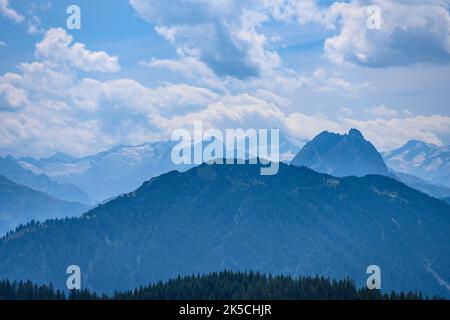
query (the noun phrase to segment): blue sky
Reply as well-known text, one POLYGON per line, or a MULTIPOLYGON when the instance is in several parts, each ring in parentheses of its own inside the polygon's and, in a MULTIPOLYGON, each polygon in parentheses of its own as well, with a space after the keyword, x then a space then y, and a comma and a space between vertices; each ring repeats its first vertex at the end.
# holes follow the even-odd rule
POLYGON ((450 0, 416 1, 375 1, 253 0, 199 0, 177 1, 148 0, 38 1, 0 0, 0 155, 31 156, 46 156, 59 151, 77 155, 86 155, 120 144, 136 144, 169 138, 172 131, 180 127, 191 128, 195 120, 202 120, 206 126, 218 128, 279 128, 288 135, 299 140, 310 139, 322 130, 344 132, 355 126, 382 151, 392 149, 413 138, 442 145, 450 144, 450 0), (81 8, 81 30, 66 30, 67 7, 74 4, 81 8), (367 7, 372 5, 380 9, 381 29, 371 31, 367 26, 367 7))

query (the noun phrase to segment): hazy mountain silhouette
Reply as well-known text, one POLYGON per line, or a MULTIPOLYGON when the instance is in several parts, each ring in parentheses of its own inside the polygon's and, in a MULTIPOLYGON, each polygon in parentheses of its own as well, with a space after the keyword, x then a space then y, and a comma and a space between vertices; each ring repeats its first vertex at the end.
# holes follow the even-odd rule
MULTIPOLYGON (((175 165, 171 158, 171 152, 176 143, 169 141, 147 143, 135 146, 120 145, 105 151, 87 157, 75 158, 65 154, 58 153, 50 157, 37 160, 30 158, 20 158, 20 164, 37 173, 44 173, 62 183, 71 183, 84 190, 100 201, 134 190, 147 180, 151 178, 172 170, 184 171, 195 165, 175 165)), ((280 134, 280 161, 290 161, 300 148, 294 144, 284 134, 280 134)), ((202 142, 205 146, 210 142, 202 142)), ((258 155, 250 155, 254 158, 258 155)), ((247 158, 249 153, 245 153, 247 158)))
POLYGON ((406 174, 392 170, 393 177, 413 188, 421 191, 436 198, 450 197, 450 188, 445 187, 440 185, 436 185, 426 180, 419 178, 415 176, 406 174))
POLYGON ((64 218, 79 215, 88 208, 84 205, 79 203, 60 200, 53 197, 45 193, 37 191, 15 183, 5 177, 0 175, 0 234, 2 235, 8 231, 15 229, 20 224, 25 224, 32 220, 39 220, 43 221, 52 218, 64 218))
POLYGON ((69 183, 59 183, 53 180, 43 173, 36 174, 20 165, 16 159, 10 156, 0 158, 0 174, 17 183, 39 191, 47 193, 53 197, 68 201, 74 201, 87 204, 92 204, 96 201, 93 199, 78 187, 69 183))
POLYGON ((336 133, 324 132, 321 133, 303 147, 292 160, 291 164, 298 166, 305 166, 319 172, 329 174, 337 177, 354 176, 364 176, 370 174, 376 174, 388 176, 389 172, 381 156, 375 148, 369 141, 365 140, 361 132, 355 129, 351 129, 348 134, 342 135, 336 133))

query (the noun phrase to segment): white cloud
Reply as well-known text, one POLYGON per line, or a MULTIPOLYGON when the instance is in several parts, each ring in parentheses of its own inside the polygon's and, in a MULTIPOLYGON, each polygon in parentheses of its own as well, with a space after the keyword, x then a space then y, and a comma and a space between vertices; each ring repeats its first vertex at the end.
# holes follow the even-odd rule
POLYGON ((257 76, 262 73, 266 73, 279 66, 280 60, 277 52, 268 48, 272 38, 267 38, 264 34, 257 32, 257 28, 270 19, 267 15, 268 3, 254 0, 209 1, 203 0, 173 1, 169 2, 161 0, 146 1, 142 0, 130 0, 130 4, 143 19, 157 25, 155 30, 176 46, 177 50, 181 57, 188 56, 194 57, 204 63, 219 76, 232 76, 238 78, 247 78, 257 76))
POLYGON ((152 58, 140 63, 151 68, 164 68, 181 75, 184 79, 199 85, 205 85, 211 88, 225 91, 229 89, 239 92, 250 92, 255 95, 258 90, 277 92, 291 92, 302 87, 309 87, 316 92, 337 94, 348 97, 357 97, 361 91, 377 89, 371 82, 353 84, 339 75, 328 73, 323 69, 317 69, 316 72, 324 72, 323 77, 317 73, 310 75, 300 74, 296 71, 283 67, 281 59, 276 50, 271 49, 271 42, 279 35, 275 34, 266 35, 261 31, 264 24, 275 21, 286 23, 297 23, 303 25, 309 23, 318 23, 328 28, 332 26, 325 10, 321 9, 315 0, 297 1, 293 0, 237 1, 215 1, 193 0, 167 2, 160 0, 145 1, 141 0, 130 0, 130 4, 143 19, 156 25, 155 30, 176 47, 179 58, 173 60, 152 58))
POLYGON ((320 23, 326 26, 330 27, 331 25, 326 21, 324 13, 319 7, 316 0, 304 0, 300 1, 286 0, 269 0, 264 2, 267 4, 268 10, 274 19, 278 21, 291 22, 296 22, 299 24, 316 23, 320 23))
POLYGON ((164 117, 158 116, 154 118, 155 122, 166 132, 170 132, 175 129, 180 128, 192 129, 193 121, 202 121, 206 128, 216 128, 223 130, 230 128, 278 128, 292 136, 301 140, 306 139, 310 139, 323 130, 332 130, 343 131, 343 127, 335 122, 326 119, 319 115, 315 115, 311 116, 296 112, 289 114, 284 113, 277 105, 248 94, 234 95, 236 96, 226 95, 222 96, 218 101, 210 104, 201 110, 171 117, 164 117))
MULTIPOLYGON (((184 84, 173 85, 168 84, 155 88, 150 88, 130 79, 120 79, 104 82, 89 78, 80 79, 77 70, 111 70, 108 63, 102 65, 99 60, 100 69, 91 68, 90 63, 84 64, 85 59, 96 61, 95 53, 85 50, 73 49, 75 45, 71 45, 72 39, 61 30, 54 29, 54 32, 47 32, 43 40, 36 45, 36 61, 20 64, 18 73, 8 73, 0 77, 0 144, 3 150, 9 150, 17 154, 44 155, 58 150, 81 155, 100 150, 121 143, 133 144, 167 137, 167 133, 162 131, 157 123, 151 121, 153 115, 170 118, 174 113, 182 113, 184 108, 191 106, 204 106, 219 99, 217 95, 208 89, 184 84)), ((109 59, 108 54, 104 53, 101 58, 109 59)))
MULTIPOLYGON (((28 101, 27 95, 26 91, 20 88, 15 87, 14 83, 20 82, 21 78, 19 75, 8 73, 1 77, 0 78, 0 98, 6 103, 7 109, 14 109, 19 108, 25 105, 28 101)), ((0 103, 0 105, 0 111, 2 108, 0 103)))
POLYGON ((375 116, 379 118, 388 118, 386 119, 404 117, 409 117, 413 116, 412 112, 408 110, 404 109, 396 109, 390 108, 383 104, 381 105, 368 108, 364 108, 364 111, 368 114, 372 116, 375 116))
POLYGON ((20 23, 24 21, 25 17, 10 7, 9 0, 0 0, 0 14, 5 17, 13 21, 13 22, 20 23))
POLYGON ((30 34, 44 33, 46 31, 42 28, 41 24, 42 24, 41 20, 37 15, 33 14, 30 16, 29 16, 27 20, 28 20, 27 32, 30 34))
POLYGON ((418 0, 370 0, 336 1, 329 6, 319 6, 317 0, 267 0, 263 1, 249 0, 210 1, 202 0, 167 1, 159 0, 130 0, 130 4, 144 20, 158 25, 156 30, 181 51, 193 50, 197 58, 206 63, 217 75, 229 75, 239 78, 246 78, 276 69, 282 64, 276 51, 271 49, 272 38, 281 38, 281 35, 266 36, 259 27, 270 22, 295 23, 301 26, 314 23, 330 30, 336 30, 337 34, 326 39, 324 46, 325 55, 330 61, 341 64, 346 62, 376 67, 422 63, 450 63, 450 2, 443 0, 433 0, 425 2, 418 0), (371 5, 379 6, 382 21, 380 30, 369 30, 367 23, 369 16, 366 10, 371 5))
MULTIPOLYGON (((153 140, 167 139, 174 129, 182 127, 190 129, 194 121, 203 120, 206 127, 213 127, 221 129, 232 128, 279 128, 291 136, 300 140, 310 139, 323 130, 345 132, 352 127, 357 127, 378 147, 385 150, 399 146, 409 139, 421 139, 428 142, 441 143, 443 138, 450 135, 450 118, 443 116, 411 116, 402 118, 365 120, 351 118, 351 114, 341 120, 333 121, 323 115, 317 114, 308 115, 300 112, 285 113, 278 104, 277 97, 269 90, 258 90, 255 95, 245 94, 217 94, 205 88, 186 85, 173 85, 169 84, 155 88, 149 88, 131 79, 119 79, 105 82, 87 78, 77 81, 73 73, 63 74, 45 68, 44 64, 37 62, 21 65, 21 74, 7 74, 0 78, 0 90, 4 99, 11 105, 15 104, 18 108, 0 112, 0 142, 3 147, 22 155, 45 155, 57 151, 64 151, 80 155, 96 152, 120 143, 135 144, 153 140), (4 93, 10 91, 10 96, 5 98, 4 93)), ((315 72, 317 77, 325 76, 323 72, 315 72)))
POLYGON ((387 151, 399 147, 409 140, 419 140, 440 145, 446 143, 445 138, 450 136, 450 117, 441 115, 433 115, 429 116, 417 115, 404 118, 398 118, 384 119, 380 118, 369 120, 346 119, 343 124, 348 127, 354 127, 359 129, 364 133, 365 137, 371 141, 380 151, 387 151))
POLYGON ((0 41, 0 47, 6 47, 7 46, 6 42, 2 41, 0 41))
POLYGON ((40 2, 31 2, 27 7, 27 18, 26 16, 27 24, 27 32, 30 34, 38 34, 45 33, 46 30, 43 28, 42 23, 41 15, 52 7, 52 3, 49 1, 42 1, 40 2))
POLYGON ((389 108, 388 107, 384 105, 381 105, 379 106, 368 108, 365 109, 366 112, 372 115, 383 118, 389 118, 398 117, 400 112, 396 110, 389 108))
POLYGON ((114 72, 120 69, 117 57, 113 57, 102 51, 88 51, 83 43, 73 43, 73 38, 62 29, 50 29, 36 46, 35 61, 20 64, 17 73, 7 73, 0 77, 0 146, 22 155, 45 155, 59 150, 80 155, 91 153, 122 143, 137 144, 151 140, 167 139, 173 129, 192 126, 194 121, 203 120, 206 125, 222 129, 231 128, 279 128, 298 140, 310 139, 323 130, 344 132, 353 127, 359 128, 376 146, 386 150, 400 145, 410 139, 419 139, 440 144, 449 136, 449 118, 444 116, 415 116, 405 111, 397 111, 383 105, 367 109, 366 114, 376 119, 356 118, 349 108, 342 108, 342 118, 332 119, 323 114, 305 114, 301 99, 292 101, 291 94, 300 90, 315 92, 323 96, 336 93, 351 98, 356 97, 366 90, 375 89, 371 83, 352 83, 329 66, 316 69, 311 73, 302 73, 283 67, 279 56, 270 47, 270 37, 262 33, 261 26, 271 19, 299 23, 320 23, 327 26, 330 20, 312 1, 299 2, 291 1, 221 1, 187 0, 175 4, 157 0, 151 1, 132 0, 137 12, 147 20, 159 26, 155 29, 177 48, 178 59, 150 59, 140 63, 148 68, 163 68, 189 79, 190 86, 181 80, 179 84, 168 83, 152 88, 131 79, 99 80, 92 77, 80 78, 79 72, 114 72), (311 12, 297 9, 303 6, 314 8, 311 12), (288 104, 295 104, 295 108, 283 108, 288 104), (242 74, 241 67, 250 68, 242 74))
POLYGON ((147 61, 141 61, 140 64, 147 67, 152 68, 163 68, 168 70, 172 72, 178 73, 197 84, 202 84, 207 86, 213 88, 223 89, 223 85, 210 68, 203 62, 191 56, 187 56, 181 58, 177 60, 161 59, 151 59, 147 61))
POLYGON ((120 70, 120 66, 118 62, 118 57, 112 57, 103 51, 90 51, 85 49, 85 45, 77 42, 72 44, 73 39, 63 28, 58 28, 56 29, 51 29, 47 31, 43 40, 37 44, 35 54, 36 58, 53 67, 62 67, 69 66, 88 72, 92 71, 97 72, 115 72, 120 70))
POLYGON ((353 115, 353 111, 348 107, 343 107, 340 109, 340 113, 344 115, 345 116, 351 116, 353 115))
POLYGON ((400 1, 375 0, 373 1, 353 1, 349 3, 339 2, 334 3, 326 12, 328 21, 335 24, 339 30, 337 35, 329 38, 325 42, 325 56, 330 60, 336 63, 352 63, 375 67, 381 67, 422 63, 450 63, 450 27, 449 2, 440 0, 429 1, 425 2, 416 0, 400 1), (381 11, 381 30, 370 30, 367 26, 368 17, 366 10, 369 5, 377 5, 381 11))
POLYGON ((376 88, 373 83, 367 82, 363 82, 365 83, 355 85, 337 75, 329 75, 327 71, 321 68, 317 68, 313 73, 309 80, 311 84, 317 91, 322 92, 335 92, 347 96, 355 96, 359 95, 360 91, 365 89, 368 90, 375 90, 376 88))

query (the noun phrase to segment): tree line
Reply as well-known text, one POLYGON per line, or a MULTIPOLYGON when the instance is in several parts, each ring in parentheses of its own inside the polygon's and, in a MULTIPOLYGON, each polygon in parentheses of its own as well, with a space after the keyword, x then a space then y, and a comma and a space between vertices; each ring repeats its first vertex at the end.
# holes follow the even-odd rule
MULTIPOLYGON (((281 275, 277 276, 267 275, 256 272, 240 272, 224 271, 217 273, 211 273, 204 275, 180 276, 169 281, 157 283, 127 291, 118 291, 109 295, 96 293, 87 289, 79 290, 73 290, 66 292, 55 288, 51 285, 37 285, 30 281, 12 281, 6 280, 0 281, 0 300, 419 300, 430 299, 418 292, 399 292, 383 293, 378 290, 358 289, 351 279, 334 280, 323 277, 302 277, 296 278, 281 275)), ((438 299, 438 297, 432 297, 431 299, 438 299)))

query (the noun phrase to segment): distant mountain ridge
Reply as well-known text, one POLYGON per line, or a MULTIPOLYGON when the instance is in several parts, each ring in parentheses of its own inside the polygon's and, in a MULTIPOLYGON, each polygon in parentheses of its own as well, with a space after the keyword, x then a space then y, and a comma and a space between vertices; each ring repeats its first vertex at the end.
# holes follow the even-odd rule
POLYGON ((335 133, 323 132, 317 136, 311 141, 304 146, 294 158, 291 163, 298 166, 302 165, 319 172, 330 174, 338 177, 353 176, 363 176, 369 174, 377 174, 390 177, 400 181, 411 187, 428 194, 436 198, 440 198, 450 196, 450 188, 442 186, 436 185, 429 181, 415 176, 396 171, 386 166, 382 156, 370 142, 365 140, 361 132, 353 128, 347 135, 340 135, 335 133))
MULTIPOLYGON (((169 141, 165 142, 159 141, 133 146, 120 145, 93 155, 80 158, 75 158, 65 154, 59 153, 47 158, 36 160, 32 158, 22 158, 17 161, 19 165, 38 174, 44 173, 54 179, 62 183, 69 183, 79 187, 100 201, 102 201, 133 190, 149 179, 172 170, 184 171, 195 165, 177 165, 172 162, 171 157, 172 148, 178 143, 169 141)), ((291 142, 284 134, 280 134, 280 161, 289 161, 300 148, 291 142)), ((206 146, 209 142, 203 142, 206 146)))
POLYGON ((406 174, 413 175, 438 185, 450 187, 450 146, 441 147, 420 141, 415 140, 411 140, 401 147, 392 151, 382 154, 385 160, 387 165, 395 170, 406 174))
POLYGON ((421 191, 430 195, 436 198, 450 197, 450 188, 449 188, 431 183, 432 182, 417 177, 392 170, 393 178, 397 179, 402 182, 411 187, 421 191))
POLYGON ((167 142, 156 142, 154 143, 147 143, 135 146, 118 145, 108 150, 97 153, 93 155, 80 158, 76 158, 65 155, 40 159, 24 158, 19 159, 19 164, 37 173, 43 173, 60 182, 74 184, 93 196, 98 200, 102 201, 133 190, 152 177, 175 169, 184 170, 191 166, 177 166, 171 162, 171 151, 175 143, 167 142))
POLYGON ((312 171, 303 167, 281 164, 278 175, 261 177, 259 165, 209 165, 205 164, 182 173, 173 171, 147 181, 135 191, 98 206, 79 218, 47 222, 41 225, 25 227, 0 241, 0 278, 15 279, 31 279, 38 283, 52 283, 61 289, 65 286, 67 265, 78 264, 82 271, 82 287, 100 292, 126 289, 182 275, 224 270, 256 270, 266 273, 312 276, 321 275, 337 278, 351 277, 356 280, 357 286, 363 286, 367 278, 366 267, 375 263, 382 268, 382 290, 418 290, 426 294, 450 296, 450 291, 441 283, 450 279, 450 207, 443 202, 416 191, 395 180, 378 175, 338 178, 312 171))
POLYGON ((79 188, 72 184, 68 183, 59 183, 53 180, 45 174, 43 173, 36 174, 20 165, 16 159, 10 156, 0 158, 0 174, 17 183, 28 187, 35 190, 44 192, 56 198, 68 201, 73 201, 88 204, 92 204, 96 201, 79 188))
POLYGON ((21 185, 17 184, 5 177, 0 175, 0 235, 3 235, 5 232, 14 230, 20 224, 26 224, 32 220, 39 221, 44 221, 51 218, 60 218, 71 217, 79 215, 85 211, 87 207, 81 203, 64 201, 59 199, 54 198, 45 193, 37 191, 21 185))
POLYGON ((322 132, 304 146, 297 154, 290 163, 297 166, 305 166, 315 171, 332 175, 337 177, 354 176, 360 177, 370 174, 377 174, 387 176, 389 175, 388 169, 385 164, 381 156, 373 145, 369 141, 365 140, 361 132, 356 129, 351 129, 348 134, 342 135, 336 133, 322 132))

